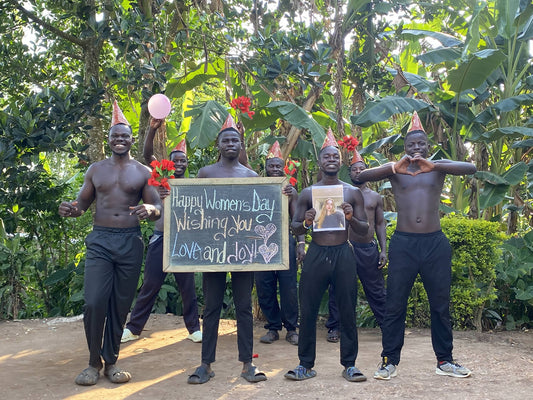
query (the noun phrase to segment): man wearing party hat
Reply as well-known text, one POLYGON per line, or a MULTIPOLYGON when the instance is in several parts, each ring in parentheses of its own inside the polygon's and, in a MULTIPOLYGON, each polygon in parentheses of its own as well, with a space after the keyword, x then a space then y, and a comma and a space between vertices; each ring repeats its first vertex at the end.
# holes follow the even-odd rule
POLYGON ((131 128, 115 100, 113 107, 112 125, 109 132, 108 144, 112 152, 111 156, 90 166, 85 176, 83 185, 75 201, 60 203, 59 214, 63 217, 79 217, 96 201, 95 212, 93 216, 93 231, 86 237, 86 252, 84 283, 84 326, 90 354, 89 366, 80 373, 75 380, 76 384, 87 386, 97 384, 101 369, 105 366, 104 373, 112 383, 123 383, 130 380, 131 374, 116 367, 123 327, 135 294, 142 263, 144 248, 139 220, 157 220, 161 213, 161 202, 156 189, 148 185, 150 174, 149 169, 131 157, 130 150, 134 141, 131 128))
MULTIPOLYGON (((216 375, 210 366, 216 360, 216 351, 220 314, 223 306, 227 272, 203 272, 203 285, 205 306, 204 310, 201 364, 187 380, 188 384, 204 384, 216 375)), ((262 372, 252 363, 253 351, 253 320, 251 295, 253 284, 253 272, 248 271, 231 272, 231 279, 237 324, 238 359, 243 363, 241 377, 250 382, 259 382, 267 379, 266 375, 262 372)), ((241 136, 237 126, 229 114, 217 137, 217 145, 220 155, 219 160, 215 163, 201 168, 198 172, 197 178, 243 178, 258 177, 257 173, 246 167, 238 161, 242 146, 241 136)))
MULTIPOLYGON (((359 182, 359 174, 368 167, 359 153, 355 148, 350 167, 350 177, 354 185, 360 189, 364 198, 365 210, 369 225, 369 231, 364 235, 359 234, 352 229, 349 230, 349 239, 354 249, 357 268, 357 274, 365 293, 366 298, 378 324, 381 328, 385 311, 386 292, 382 268, 387 264, 386 245, 386 227, 383 210, 383 200, 379 194, 367 187, 366 182, 359 182)), ((334 287, 330 287, 329 296, 329 317, 326 326, 335 327, 339 326, 338 309, 334 295, 334 287)))
MULTIPOLYGON (((160 289, 167 275, 163 270, 163 251, 164 217, 162 211, 161 218, 156 222, 153 235, 150 239, 146 256, 144 275, 144 280, 128 322, 122 336, 122 343, 138 339, 148 319, 160 289)), ((184 272, 182 273, 174 273, 174 277, 181 295, 183 306, 183 319, 189 334, 187 339, 197 343, 202 341, 202 336, 199 319, 194 272, 184 272)), ((175 165, 174 178, 179 179, 184 178, 188 164, 186 142, 184 138, 170 153, 169 158, 175 165)), ((151 118, 150 125, 145 141, 143 152, 145 162, 149 164, 156 160, 153 149, 153 144, 157 129, 161 126, 163 120, 151 118)), ((159 185, 158 190, 162 201, 170 194, 170 190, 159 185)))
MULTIPOLYGON (((267 321, 265 328, 269 331, 260 338, 260 342, 269 344, 279 339, 279 332, 284 325, 287 331, 286 340, 293 345, 298 345, 298 334, 296 330, 298 323, 297 267, 297 257, 302 260, 305 253, 305 235, 298 235, 298 246, 292 233, 289 237, 289 270, 255 271, 255 279, 259 305, 267 321), (278 303, 278 282, 279 284, 280 301, 278 303)), ((275 141, 267 155, 265 163, 265 169, 267 177, 284 177, 284 163, 279 143, 275 141)), ((286 185, 282 191, 289 197, 289 217, 293 217, 298 195, 296 189, 291 185, 286 185)))
POLYGON ((341 204, 346 222, 346 229, 312 231, 312 241, 304 258, 300 280, 299 293, 301 315, 298 354, 300 362, 296 368, 287 372, 284 376, 291 380, 303 380, 315 377, 317 372, 313 369, 316 356, 316 323, 322 295, 331 283, 336 287, 336 302, 341 305, 340 312, 341 330, 340 361, 344 368, 341 375, 350 382, 363 381, 367 379, 355 366, 358 350, 358 340, 355 314, 357 293, 357 281, 355 260, 352 248, 348 241, 348 226, 363 236, 368 230, 363 197, 360 190, 338 179, 338 175, 341 165, 341 154, 333 134, 329 128, 326 138, 318 156, 318 164, 322 174, 321 180, 315 184, 303 189, 298 199, 297 206, 291 226, 296 235, 305 234, 313 225, 317 213, 313 205, 313 187, 336 186, 343 192, 343 203, 341 204))
POLYGON ((452 328, 449 309, 451 280, 451 248, 448 240, 441 229, 439 210, 440 198, 446 175, 468 175, 476 173, 476 167, 470 163, 442 159, 433 161, 428 160, 428 138, 415 111, 404 141, 405 156, 401 160, 360 172, 358 181, 376 181, 388 178, 391 184, 397 208, 397 224, 396 229, 389 243, 389 264, 388 269, 386 309, 382 327, 382 363, 373 376, 377 379, 387 380, 397 375, 397 367, 404 341, 405 321, 408 298, 417 275, 420 275, 427 293, 430 307, 432 342, 437 361, 436 374, 462 378, 470 376, 470 370, 454 362, 452 355, 453 343, 452 328))

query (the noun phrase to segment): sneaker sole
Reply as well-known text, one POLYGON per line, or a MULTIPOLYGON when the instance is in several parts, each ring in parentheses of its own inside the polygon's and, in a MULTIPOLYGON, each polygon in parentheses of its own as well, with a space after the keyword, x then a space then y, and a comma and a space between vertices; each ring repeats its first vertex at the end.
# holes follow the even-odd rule
POLYGON ((394 372, 390 374, 386 377, 379 375, 373 375, 374 379, 381 380, 389 380, 397 376, 397 371, 395 370, 394 372))
POLYGON ((454 377, 457 378, 466 378, 471 376, 471 372, 465 375, 453 373, 454 372, 447 372, 442 370, 438 368, 436 368, 436 373, 437 375, 454 377))
POLYGON ((139 338, 139 336, 135 337, 127 336, 129 337, 123 338, 121 339, 121 343, 125 343, 131 341, 138 340, 139 338))

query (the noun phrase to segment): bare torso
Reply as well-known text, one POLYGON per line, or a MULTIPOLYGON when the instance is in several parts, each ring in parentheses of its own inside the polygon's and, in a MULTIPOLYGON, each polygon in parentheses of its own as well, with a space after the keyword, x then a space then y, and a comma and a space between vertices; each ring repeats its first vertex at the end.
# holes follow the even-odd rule
POLYGON ((94 216, 94 224, 107 227, 124 228, 138 226, 139 220, 136 215, 131 214, 130 206, 136 206, 142 198, 142 192, 150 175, 148 168, 135 160, 131 159, 126 162, 115 165, 113 159, 109 158, 92 165, 88 171, 88 179, 93 185, 96 204, 96 210, 94 216))
POLYGON ((440 217, 439 212, 440 198, 446 174, 436 171, 426 173, 422 173, 415 176, 400 174, 393 175, 389 177, 392 187, 397 208, 397 225, 396 229, 399 231, 413 233, 430 233, 440 230, 440 217))

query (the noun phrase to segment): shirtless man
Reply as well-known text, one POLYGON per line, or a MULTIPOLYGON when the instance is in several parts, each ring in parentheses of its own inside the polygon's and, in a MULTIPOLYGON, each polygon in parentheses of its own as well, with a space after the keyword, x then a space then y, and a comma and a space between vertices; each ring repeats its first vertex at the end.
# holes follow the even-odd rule
POLYGON ((62 202, 59 207, 59 214, 63 217, 79 217, 96 201, 95 212, 93 218, 93 230, 86 238, 87 251, 86 255, 84 281, 84 326, 90 354, 89 366, 79 374, 75 380, 76 384, 87 386, 96 384, 103 366, 102 357, 105 364, 104 374, 112 383, 124 383, 131 379, 129 372, 121 370, 116 366, 123 328, 136 290, 143 258, 144 246, 139 224, 139 220, 156 220, 160 217, 161 207, 159 196, 155 188, 147 184, 150 174, 150 169, 130 157, 130 149, 134 141, 131 128, 115 101, 113 115, 113 124, 109 132, 108 143, 112 153, 111 157, 95 163, 88 168, 83 185, 75 201, 71 202, 62 202))
POLYGON ((426 159, 428 152, 428 139, 415 112, 410 128, 404 140, 405 156, 399 161, 363 171, 359 176, 359 181, 377 181, 387 178, 391 183, 397 209, 397 226, 389 244, 389 257, 386 308, 382 329, 382 364, 373 376, 377 379, 388 380, 397 374, 396 367, 400 361, 400 354, 404 341, 405 321, 408 298, 417 275, 420 275, 427 293, 430 307, 432 342, 437 361, 436 374, 462 378, 470 376, 471 371, 454 362, 452 357, 453 341, 449 309, 451 280, 451 247, 447 238, 441 230, 439 211, 440 198, 446 175, 469 175, 476 172, 475 166, 471 163, 446 160, 431 161, 426 159))
POLYGON ((350 382, 365 381, 366 377, 354 366, 358 350, 358 340, 356 322, 357 279, 354 253, 351 245, 348 241, 348 226, 360 234, 364 234, 369 230, 364 209, 363 197, 360 190, 337 179, 341 164, 341 155, 330 129, 318 157, 318 163, 323 177, 319 182, 302 190, 298 200, 297 206, 291 226, 296 235, 304 234, 313 224, 317 213, 313 206, 312 186, 342 185, 344 201, 341 205, 346 221, 346 230, 313 231, 311 242, 304 260, 300 279, 299 294, 301 310, 301 317, 298 353, 300 364, 293 370, 288 371, 284 376, 291 380, 303 380, 315 377, 317 372, 313 368, 316 356, 316 322, 322 295, 331 283, 335 284, 337 304, 342 304, 340 311, 341 330, 340 363, 345 367, 341 375, 350 382))
MULTIPOLYGON (((138 339, 149 317, 157 295, 167 275, 163 270, 163 245, 164 217, 162 211, 161 218, 156 222, 153 236, 150 239, 146 255, 144 274, 144 281, 121 339, 122 343, 138 339)), ((196 343, 203 341, 200 327, 195 282, 195 276, 194 272, 173 273, 181 296, 183 307, 183 319, 189 334, 187 338, 196 343)), ((170 152, 169 158, 175 165, 174 178, 179 179, 184 178, 188 165, 185 138, 170 152)), ((163 120, 151 118, 143 150, 143 155, 146 163, 149 164, 156 159, 153 153, 153 143, 157 129, 161 126, 163 120)), ((158 186, 161 201, 171 194, 169 189, 158 186)))
MULTIPOLYGON (((368 167, 356 149, 350 165, 350 177, 353 184, 361 190, 364 200, 365 210, 369 225, 369 231, 364 235, 360 235, 352 229, 349 230, 349 238, 355 252, 358 277, 363 287, 369 305, 372 310, 378 326, 382 326, 385 309, 386 294, 385 285, 382 269, 387 263, 386 242, 386 227, 383 210, 383 200, 379 194, 367 187, 366 183, 359 181, 359 175, 368 167)), ((334 287, 330 287, 329 298, 329 317, 325 327, 331 328, 328 334, 328 342, 332 330, 337 330, 339 325, 338 310, 334 297, 334 287)))
MULTIPOLYGON (((216 375, 211 368, 211 364, 215 361, 219 322, 226 285, 226 272, 203 272, 203 287, 205 303, 203 322, 203 334, 201 364, 188 379, 189 384, 204 384, 216 375)), ((236 313, 237 327, 238 359, 244 364, 241 376, 250 382, 257 382, 266 380, 267 376, 252 363, 253 349, 253 320, 251 294, 252 290, 254 273, 250 272, 231 272, 232 289, 236 313)), ((232 118, 229 115, 217 137, 217 144, 220 154, 220 161, 202 168, 198 172, 197 178, 239 178, 258 177, 257 173, 246 167, 239 162, 239 155, 242 145, 240 133, 232 118)))

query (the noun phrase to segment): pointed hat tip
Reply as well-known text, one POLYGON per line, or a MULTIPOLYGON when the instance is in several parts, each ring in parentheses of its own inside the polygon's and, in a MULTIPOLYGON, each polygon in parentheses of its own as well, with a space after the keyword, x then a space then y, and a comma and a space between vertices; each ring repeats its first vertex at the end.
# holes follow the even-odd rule
POLYGON ((231 115, 229 113, 225 121, 220 130, 220 132, 224 131, 225 130, 229 130, 231 129, 236 131, 239 132, 238 128, 231 115))
POLYGON ((124 124, 130 126, 129 122, 128 122, 118 104, 116 100, 114 100, 113 105, 112 117, 111 126, 112 127, 118 124, 124 124))
POLYGON ((321 148, 322 149, 329 146, 337 147, 338 149, 338 144, 336 140, 330 127, 328 127, 328 131, 327 131, 325 139, 323 144, 321 148))
POLYGON ((415 131, 420 131, 425 132, 425 131, 422 125, 419 117, 417 112, 415 111, 414 110, 412 117, 410 125, 408 129, 408 132, 415 131))
POLYGON ((271 147, 268 153, 266 158, 268 159, 273 158, 278 158, 283 159, 280 147, 279 142, 276 140, 271 147))
POLYGON ((186 140, 184 139, 178 143, 172 151, 172 152, 176 152, 177 151, 182 152, 186 154, 187 152, 186 140))

